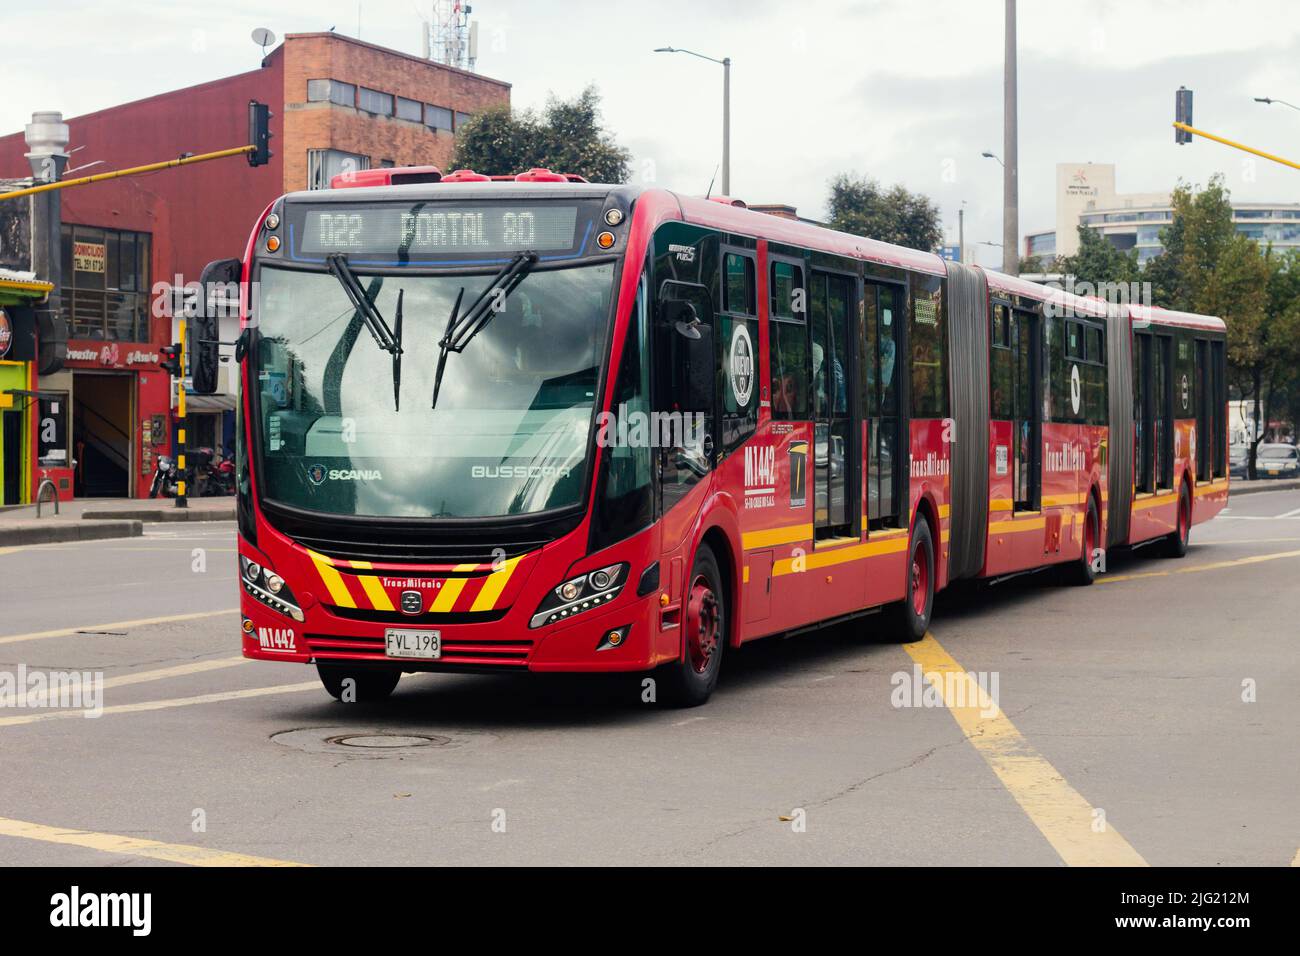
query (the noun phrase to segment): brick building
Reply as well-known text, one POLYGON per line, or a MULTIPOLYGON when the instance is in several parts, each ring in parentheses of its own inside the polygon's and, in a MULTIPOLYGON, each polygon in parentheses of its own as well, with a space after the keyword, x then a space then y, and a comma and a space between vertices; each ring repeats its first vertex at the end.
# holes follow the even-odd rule
MULTIPOLYGON (((248 137, 247 104, 251 99, 270 104, 273 158, 267 166, 254 168, 238 157, 67 189, 62 194, 61 309, 68 327, 68 355, 63 372, 40 377, 40 392, 66 395, 65 456, 36 462, 35 477, 50 475, 77 495, 146 496, 156 455, 169 451, 173 438, 169 415, 174 399, 167 376, 156 368, 159 347, 173 340, 173 320, 155 309, 156 294, 173 284, 196 281, 207 261, 243 254, 252 223, 267 204, 283 192, 327 186, 332 176, 349 169, 450 162, 457 125, 484 109, 509 105, 510 84, 333 33, 289 34, 256 70, 69 119, 74 168, 99 163, 85 173, 117 169, 244 144, 248 137)), ((236 380, 228 362, 221 367, 223 394, 191 399, 189 446, 231 447, 236 380)), ((30 176, 22 132, 0 138, 0 179, 30 176)), ((222 340, 232 341, 237 331, 223 328, 222 340)))

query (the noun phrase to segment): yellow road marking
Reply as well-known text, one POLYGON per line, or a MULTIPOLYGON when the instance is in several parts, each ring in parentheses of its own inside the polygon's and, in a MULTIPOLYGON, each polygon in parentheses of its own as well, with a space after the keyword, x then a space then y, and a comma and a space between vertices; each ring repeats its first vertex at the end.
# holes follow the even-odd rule
POLYGON ((1094 807, 1064 779, 1058 771, 1028 743, 1001 710, 983 694, 974 679, 927 633, 922 641, 904 646, 926 675, 936 674, 932 684, 942 697, 951 688, 956 699, 943 698, 957 724, 1015 800, 1068 866, 1145 866, 1145 860, 1108 822, 1101 832, 1094 830, 1094 807), (946 686, 948 673, 963 685, 959 689, 946 686))
POLYGON ((5 644, 67 636, 83 631, 101 631, 128 630, 132 628, 200 619, 227 614, 239 613, 237 608, 214 611, 191 613, 98 624, 90 624, 16 635, 0 636, 0 644, 5 644))
POLYGON ((1291 864, 1292 867, 1300 867, 1300 849, 1298 849, 1295 856, 1293 858, 1291 864))
MULTIPOLYGON (((104 707, 101 714, 136 713, 279 694, 322 689, 318 681, 307 682, 214 693, 184 698, 178 698, 104 707)), ((24 725, 47 720, 73 718, 83 718, 83 710, 45 710, 32 713, 0 718, 0 726, 24 725)))
POLYGON ((82 847, 102 852, 140 857, 195 866, 218 867, 242 866, 277 867, 296 867, 304 864, 225 851, 206 847, 167 843, 151 840, 83 830, 54 827, 0 817, 0 836, 5 836, 82 847))
POLYGON ((1260 555, 1255 555, 1237 559, 1194 565, 1168 570, 1136 573, 1121 575, 1103 575, 1097 579, 1097 583, 1111 583, 1181 573, 1193 573, 1259 563, 1285 558, 1300 557, 1300 550, 1294 550, 1260 555))

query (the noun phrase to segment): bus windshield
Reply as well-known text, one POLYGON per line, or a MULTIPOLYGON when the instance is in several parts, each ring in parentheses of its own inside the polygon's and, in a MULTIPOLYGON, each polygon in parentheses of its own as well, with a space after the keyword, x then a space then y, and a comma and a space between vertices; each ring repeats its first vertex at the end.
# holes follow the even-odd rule
POLYGON ((334 274, 262 266, 258 287, 253 362, 257 412, 252 440, 260 452, 262 493, 272 501, 321 513, 382 517, 494 517, 531 514, 580 504, 586 484, 589 437, 605 348, 614 266, 604 263, 529 272, 506 296, 496 292, 495 315, 460 350, 446 354, 435 408, 434 389, 444 336, 458 299, 462 310, 491 286, 496 271, 474 276, 371 275, 355 270, 363 295, 390 324, 400 314, 400 362, 373 337, 367 322, 334 274))

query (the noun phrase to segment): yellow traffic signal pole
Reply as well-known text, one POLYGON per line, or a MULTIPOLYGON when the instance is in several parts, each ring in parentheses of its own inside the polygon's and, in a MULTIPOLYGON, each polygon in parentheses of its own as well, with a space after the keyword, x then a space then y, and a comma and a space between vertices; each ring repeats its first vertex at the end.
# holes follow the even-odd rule
POLYGON ((182 166, 254 152, 258 148, 255 144, 228 149, 118 170, 28 187, 0 194, 0 201, 118 178, 182 166))
POLYGON ((1172 125, 1176 128, 1193 135, 1203 137, 1278 163, 1300 171, 1300 164, 1286 159, 1204 131, 1181 122, 1175 121, 1172 125))
POLYGON ((177 451, 177 469, 178 475, 175 508, 187 508, 187 484, 185 475, 186 461, 186 431, 187 427, 186 412, 186 394, 184 381, 187 334, 187 325, 185 317, 179 317, 178 322, 178 342, 180 349, 177 358, 178 369, 177 384, 177 422, 178 426, 177 451))

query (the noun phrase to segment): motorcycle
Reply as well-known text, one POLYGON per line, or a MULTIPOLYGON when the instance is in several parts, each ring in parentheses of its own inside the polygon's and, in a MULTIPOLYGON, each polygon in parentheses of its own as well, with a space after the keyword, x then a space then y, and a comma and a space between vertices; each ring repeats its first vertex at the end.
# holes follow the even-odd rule
POLYGON ((156 459, 155 470, 149 493, 149 498, 166 497, 174 497, 177 489, 178 474, 175 462, 169 455, 157 455, 156 459))

